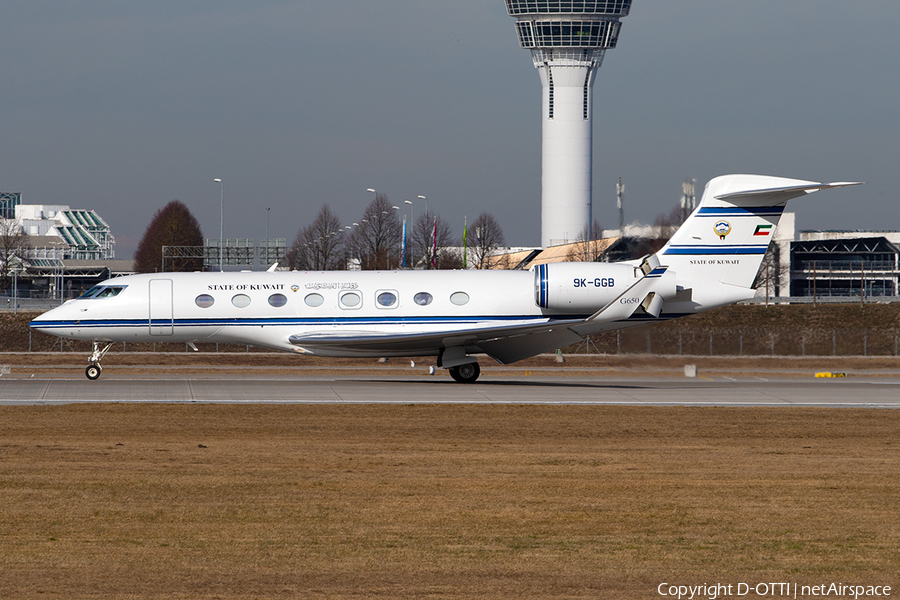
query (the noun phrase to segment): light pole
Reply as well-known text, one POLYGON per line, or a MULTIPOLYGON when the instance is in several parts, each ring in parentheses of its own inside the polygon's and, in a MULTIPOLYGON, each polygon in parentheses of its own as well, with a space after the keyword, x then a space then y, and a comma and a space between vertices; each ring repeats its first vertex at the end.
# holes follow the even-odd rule
POLYGON ((223 248, 224 226, 224 182, 220 177, 213 180, 220 184, 220 227, 219 250, 220 273, 223 271, 223 248))
POLYGON ((14 310, 14 314, 17 315, 18 301, 17 281, 17 277, 19 269, 17 268, 13 269, 13 294, 14 310))
POLYGON ((64 242, 51 242, 54 250, 53 281, 53 300, 56 299, 57 292, 59 292, 60 300, 60 304, 62 304, 63 296, 62 292, 63 266, 62 260, 60 257, 60 249, 64 242))
POLYGON ((405 230, 404 230, 400 207, 396 205, 392 205, 391 210, 397 210, 398 219, 398 223, 400 226, 400 233, 401 237, 400 242, 400 267, 405 266, 405 230))
POLYGON ((428 212, 428 209, 427 200, 426 196, 422 195, 420 195, 419 194, 418 199, 421 199, 425 201, 425 213, 427 216, 428 212))
POLYGON ((268 270, 269 262, 269 219, 270 207, 266 207, 266 238, 265 259, 266 267, 268 270))
MULTIPOLYGON (((414 238, 416 234, 416 223, 414 217, 414 205, 413 201, 409 200, 404 200, 404 204, 410 205, 410 215, 409 226, 411 229, 410 235, 414 238)), ((404 247, 404 267, 408 266, 407 265, 406 254, 406 247, 404 247)))

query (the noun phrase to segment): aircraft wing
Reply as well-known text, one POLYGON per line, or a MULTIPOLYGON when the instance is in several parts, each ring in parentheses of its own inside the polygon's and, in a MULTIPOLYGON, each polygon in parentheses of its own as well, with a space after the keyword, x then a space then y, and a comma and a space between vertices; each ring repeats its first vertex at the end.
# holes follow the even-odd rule
POLYGON ((435 355, 440 348, 463 347, 470 352, 483 352, 504 363, 516 361, 541 352, 581 341, 581 336, 571 331, 568 327, 583 322, 582 318, 561 319, 542 319, 539 323, 507 325, 488 327, 476 327, 451 331, 405 333, 392 333, 361 331, 326 332, 292 335, 289 339, 290 343, 313 354, 317 351, 339 350, 349 355, 355 352, 370 354, 376 351, 388 354, 435 355))

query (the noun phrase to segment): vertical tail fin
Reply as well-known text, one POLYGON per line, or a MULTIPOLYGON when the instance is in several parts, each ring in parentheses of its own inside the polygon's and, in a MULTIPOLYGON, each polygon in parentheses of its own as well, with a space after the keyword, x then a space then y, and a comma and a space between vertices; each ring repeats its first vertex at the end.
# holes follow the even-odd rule
POLYGON ((716 282, 750 289, 753 284, 762 261, 788 200, 806 195, 820 190, 858 184, 849 182, 825 183, 756 175, 726 175, 711 180, 707 185, 700 204, 658 254, 660 263, 675 271, 679 281, 716 282))

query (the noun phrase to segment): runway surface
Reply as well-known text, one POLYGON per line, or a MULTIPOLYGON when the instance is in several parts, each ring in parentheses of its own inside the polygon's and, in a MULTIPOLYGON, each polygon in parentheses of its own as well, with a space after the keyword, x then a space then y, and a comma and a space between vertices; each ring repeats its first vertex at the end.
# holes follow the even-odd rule
POLYGON ((397 404, 434 403, 709 406, 803 406, 900 408, 900 383, 897 379, 853 378, 824 380, 811 378, 770 380, 765 378, 731 379, 627 379, 559 377, 485 378, 474 384, 458 384, 442 376, 405 378, 361 377, 178 377, 174 378, 110 377, 91 382, 83 378, 0 378, 0 404, 53 404, 99 402, 307 403, 348 403, 397 404))

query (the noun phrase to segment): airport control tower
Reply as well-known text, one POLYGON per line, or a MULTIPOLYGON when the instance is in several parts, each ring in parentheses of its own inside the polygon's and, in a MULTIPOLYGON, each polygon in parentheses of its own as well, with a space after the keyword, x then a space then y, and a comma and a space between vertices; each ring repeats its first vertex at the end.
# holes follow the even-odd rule
POLYGON ((607 49, 615 48, 621 26, 620 19, 629 14, 632 0, 505 0, 508 13, 517 19, 516 26, 520 46, 531 50, 534 63, 542 81, 542 246, 546 247, 576 241, 592 221, 592 84, 607 49))

